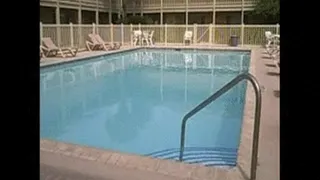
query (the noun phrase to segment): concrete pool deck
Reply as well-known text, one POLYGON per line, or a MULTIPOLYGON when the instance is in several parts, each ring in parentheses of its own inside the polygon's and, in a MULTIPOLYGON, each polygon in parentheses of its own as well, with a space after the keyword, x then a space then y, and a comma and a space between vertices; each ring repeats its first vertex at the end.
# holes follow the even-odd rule
MULTIPOLYGON (((153 158, 108 151, 42 139, 40 141, 40 172, 42 180, 48 177, 61 177, 71 179, 140 179, 226 179, 248 179, 250 170, 252 137, 252 132, 254 105, 255 97, 253 93, 253 89, 250 84, 247 89, 246 104, 240 145, 239 150, 238 166, 230 170, 210 167, 205 167, 201 165, 179 163, 168 160, 155 159, 153 158)), ((274 92, 279 90, 279 78, 276 73, 277 69, 270 66, 274 65, 272 61, 263 57, 262 48, 252 48, 250 71, 258 80, 263 89, 262 96, 262 104, 258 161, 257 174, 257 180, 276 180, 280 179, 279 174, 279 98, 275 96, 274 92)), ((49 58, 41 61, 39 66, 44 66, 63 62, 76 60, 80 58, 84 58, 89 56, 106 54, 106 52, 85 52, 80 54, 75 58, 62 59, 60 58, 49 58)), ((248 50, 248 48, 238 48, 214 47, 214 49, 239 49, 248 50)), ((209 46, 204 47, 194 46, 187 46, 190 48, 213 48, 209 46)), ((183 48, 179 46, 169 46, 173 48, 183 48)), ((132 49, 129 46, 122 49, 132 49)))

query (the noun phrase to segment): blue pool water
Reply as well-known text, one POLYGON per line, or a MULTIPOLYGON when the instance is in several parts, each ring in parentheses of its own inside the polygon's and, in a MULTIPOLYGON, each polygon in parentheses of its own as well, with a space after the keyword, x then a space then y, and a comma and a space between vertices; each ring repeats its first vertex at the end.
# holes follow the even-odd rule
MULTIPOLYGON (((189 111, 240 73, 248 71, 250 56, 249 52, 186 50, 177 51, 170 50, 141 49, 113 55, 94 58, 84 61, 44 68, 41 69, 40 86, 40 136, 43 138, 129 153, 156 157, 164 159, 178 159, 182 118, 189 111)), ((210 166, 235 166, 240 137, 246 87, 246 83, 242 82, 194 116, 187 123, 184 159, 187 163, 200 163, 210 166)))

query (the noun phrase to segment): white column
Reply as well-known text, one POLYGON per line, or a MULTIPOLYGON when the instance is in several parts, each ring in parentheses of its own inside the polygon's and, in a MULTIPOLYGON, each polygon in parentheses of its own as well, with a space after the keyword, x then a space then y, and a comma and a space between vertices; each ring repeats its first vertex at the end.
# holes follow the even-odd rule
POLYGON ((57 0, 56 15, 56 24, 58 25, 57 28, 57 44, 59 48, 61 45, 61 35, 60 20, 60 9, 59 0, 57 0))
MULTIPOLYGON (((78 15, 78 36, 79 40, 83 39, 82 34, 82 29, 80 25, 82 24, 82 12, 81 8, 82 10, 81 6, 82 8, 81 4, 81 0, 79 0, 78 15)), ((82 47, 81 45, 82 41, 77 42, 80 44, 76 45, 82 47)))
POLYGON ((99 23, 99 7, 98 2, 100 1, 96 0, 96 7, 95 16, 97 26, 99 23))
POLYGON ((160 0, 160 23, 162 26, 163 22, 163 0, 160 0))
POLYGON ((144 5, 142 0, 140 0, 141 5, 140 8, 140 15, 143 16, 143 5, 144 5))
POLYGON ((109 0, 109 12, 108 10, 109 17, 108 15, 109 20, 109 24, 112 24, 112 0, 109 0))
POLYGON ((241 11, 241 24, 244 24, 244 0, 242 0, 241 11))
POLYGON ((212 16, 213 20, 213 23, 212 21, 213 26, 212 33, 212 42, 214 45, 215 41, 215 33, 216 19, 216 12, 215 8, 216 4, 216 0, 213 0, 213 18, 212 16))
POLYGON ((184 0, 186 1, 186 11, 185 18, 186 16, 185 21, 186 21, 185 24, 188 25, 188 18, 189 20, 188 15, 188 0, 184 0))

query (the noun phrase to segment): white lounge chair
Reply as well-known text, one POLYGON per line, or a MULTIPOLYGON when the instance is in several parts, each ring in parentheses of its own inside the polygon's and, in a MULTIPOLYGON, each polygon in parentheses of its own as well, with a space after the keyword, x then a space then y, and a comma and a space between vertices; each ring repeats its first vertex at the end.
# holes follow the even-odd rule
POLYGON ((58 53, 60 53, 62 57, 66 57, 66 54, 71 54, 73 57, 76 56, 77 52, 78 52, 78 48, 71 47, 65 48, 61 48, 55 45, 50 37, 44 37, 42 40, 43 46, 40 46, 40 50, 44 53, 42 55, 45 57, 47 57, 51 55, 56 56, 57 56, 58 53))
POLYGON ((90 38, 89 42, 88 40, 85 42, 86 46, 89 51, 98 50, 102 50, 104 48, 101 43, 99 43, 95 37, 95 35, 93 34, 88 34, 89 39, 90 38))
POLYGON ((99 43, 103 46, 105 50, 113 50, 120 49, 121 45, 122 44, 118 43, 111 44, 103 40, 99 34, 95 34, 94 36, 99 43))
POLYGON ((191 31, 185 31, 184 38, 184 44, 186 44, 186 41, 189 41, 190 44, 192 42, 193 32, 191 31))

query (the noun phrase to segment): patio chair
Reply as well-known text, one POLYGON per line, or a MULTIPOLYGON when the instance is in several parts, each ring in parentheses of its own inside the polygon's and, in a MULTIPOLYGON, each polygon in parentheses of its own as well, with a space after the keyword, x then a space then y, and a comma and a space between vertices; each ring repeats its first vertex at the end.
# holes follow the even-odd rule
POLYGON ((150 31, 150 33, 148 35, 148 40, 151 46, 155 45, 154 44, 153 40, 154 30, 150 31))
POLYGON ((265 47, 268 48, 272 42, 272 32, 270 31, 265 31, 265 35, 267 43, 266 43, 265 47))
POLYGON ((87 40, 85 43, 87 48, 89 51, 100 50, 104 49, 104 48, 101 43, 98 42, 94 34, 88 34, 88 36, 90 39, 90 41, 87 40))
POLYGON ((103 46, 104 49, 108 51, 109 50, 113 50, 120 49, 121 45, 121 43, 117 43, 111 44, 104 41, 99 34, 96 34, 94 35, 96 39, 98 42, 99 43, 103 46))
POLYGON ((148 40, 149 36, 149 31, 143 31, 142 34, 141 41, 142 45, 145 41, 149 47, 149 38, 148 40))
POLYGON ((57 56, 58 53, 60 53, 62 57, 66 57, 65 53, 66 54, 71 54, 73 57, 76 56, 77 52, 78 52, 78 48, 71 47, 67 48, 60 48, 55 45, 50 37, 45 37, 42 39, 43 45, 44 46, 40 46, 40 48, 43 52, 43 56, 46 57, 51 56, 49 55, 57 56))
POLYGON ((191 31, 185 31, 184 38, 184 44, 186 44, 186 41, 189 41, 191 44, 192 40, 193 32, 191 31))
POLYGON ((151 45, 153 46, 154 45, 153 41, 153 37, 154 31, 143 31, 142 34, 142 44, 145 40, 148 46, 151 45))
POLYGON ((140 30, 137 30, 133 31, 133 36, 132 34, 133 38, 133 44, 135 47, 140 39, 141 41, 142 35, 142 31, 140 30))

